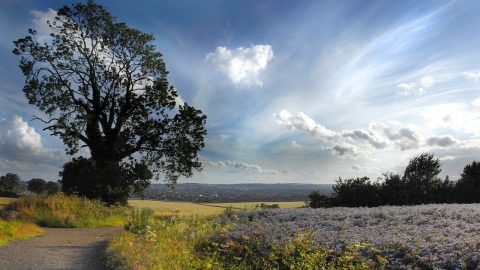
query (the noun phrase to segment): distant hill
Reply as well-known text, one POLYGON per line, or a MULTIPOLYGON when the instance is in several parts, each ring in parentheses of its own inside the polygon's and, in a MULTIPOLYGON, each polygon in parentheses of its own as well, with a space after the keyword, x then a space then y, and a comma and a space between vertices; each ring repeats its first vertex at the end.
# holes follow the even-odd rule
POLYGON ((320 190, 321 193, 328 195, 332 193, 332 184, 262 184, 258 183, 248 184, 211 184, 189 183, 183 184, 177 184, 172 190, 167 184, 153 184, 145 192, 145 199, 153 199, 175 201, 183 201, 203 203, 212 202, 228 202, 277 201, 304 201, 308 200, 308 194, 314 190, 320 190))

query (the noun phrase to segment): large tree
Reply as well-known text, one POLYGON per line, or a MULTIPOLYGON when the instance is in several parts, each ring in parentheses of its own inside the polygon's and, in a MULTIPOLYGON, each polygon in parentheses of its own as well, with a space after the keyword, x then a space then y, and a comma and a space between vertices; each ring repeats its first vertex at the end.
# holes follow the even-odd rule
POLYGON ((45 128, 61 138, 67 147, 67 153, 72 155, 85 145, 90 151, 94 174, 88 181, 94 181, 99 188, 95 195, 107 202, 126 202, 130 186, 135 186, 135 180, 144 181, 144 168, 148 168, 157 178, 163 175, 166 182, 175 183, 180 176, 190 177, 195 169, 201 169, 198 153, 204 146, 206 116, 199 110, 186 104, 177 104, 177 90, 167 81, 167 71, 161 54, 152 43, 153 36, 128 27, 125 23, 118 22, 104 7, 89 1, 85 4, 77 4, 60 8, 54 20, 48 22, 51 33, 46 42, 40 43, 37 32, 31 29, 26 37, 15 41, 14 53, 21 56, 20 67, 25 77, 24 93, 30 102, 46 113, 45 128), (139 177, 135 173, 140 166, 142 172, 139 177), (127 175, 119 177, 119 171, 127 175))
POLYGON ((408 195, 408 203, 413 204, 431 203, 435 202, 435 193, 442 184, 442 180, 438 176, 441 171, 441 165, 439 159, 432 154, 427 153, 423 153, 410 160, 406 168, 402 179, 405 183, 408 195))

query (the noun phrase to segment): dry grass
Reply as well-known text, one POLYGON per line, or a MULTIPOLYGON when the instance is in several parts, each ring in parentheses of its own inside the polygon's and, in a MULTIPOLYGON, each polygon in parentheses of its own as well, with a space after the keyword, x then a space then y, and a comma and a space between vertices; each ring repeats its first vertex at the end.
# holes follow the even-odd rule
POLYGON ((230 203, 209 203, 204 205, 222 207, 226 208, 230 207, 236 209, 252 209, 257 208, 263 203, 268 205, 277 204, 282 208, 299 208, 304 206, 306 202, 299 201, 296 201, 292 202, 252 202, 230 203))
POLYGON ((10 241, 20 239, 25 239, 37 236, 43 235, 45 232, 35 224, 21 222, 12 220, 10 221, 0 220, 0 247, 6 244, 10 241))
POLYGON ((187 216, 192 215, 204 216, 215 215, 223 213, 226 207, 219 207, 203 205, 187 202, 158 201, 150 200, 129 200, 129 205, 133 207, 140 208, 148 208, 153 210, 156 215, 165 216, 176 214, 175 215, 187 216))
POLYGON ((17 200, 16 198, 12 198, 0 197, 0 208, 1 210, 4 206, 17 200))

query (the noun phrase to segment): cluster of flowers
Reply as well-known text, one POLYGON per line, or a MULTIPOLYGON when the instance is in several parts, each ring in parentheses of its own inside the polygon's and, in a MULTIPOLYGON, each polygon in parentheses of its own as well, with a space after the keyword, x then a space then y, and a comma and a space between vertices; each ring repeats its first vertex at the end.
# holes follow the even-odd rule
POLYGON ((450 205, 391 206, 372 208, 284 209, 271 209, 259 211, 238 213, 235 218, 239 218, 240 222, 228 231, 227 236, 232 239, 247 238, 251 235, 261 235, 273 245, 287 241, 299 232, 308 231, 314 236, 314 245, 320 245, 341 250, 350 245, 364 242, 381 251, 384 257, 388 260, 386 269, 480 269, 480 204, 461 205, 456 203, 450 205))

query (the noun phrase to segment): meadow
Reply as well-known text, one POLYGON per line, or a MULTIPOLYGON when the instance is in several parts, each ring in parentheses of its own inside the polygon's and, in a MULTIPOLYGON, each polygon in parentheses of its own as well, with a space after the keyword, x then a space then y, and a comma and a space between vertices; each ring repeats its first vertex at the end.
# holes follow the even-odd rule
POLYGON ((370 208, 345 208, 341 207, 324 209, 274 209, 235 211, 228 210, 223 214, 216 217, 186 217, 174 216, 162 218, 144 223, 144 230, 126 231, 111 241, 108 250, 109 263, 116 269, 433 269, 480 269, 480 204, 433 204, 416 206, 389 206, 370 208))

